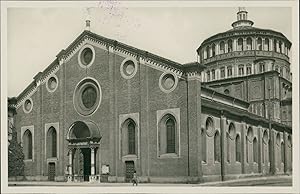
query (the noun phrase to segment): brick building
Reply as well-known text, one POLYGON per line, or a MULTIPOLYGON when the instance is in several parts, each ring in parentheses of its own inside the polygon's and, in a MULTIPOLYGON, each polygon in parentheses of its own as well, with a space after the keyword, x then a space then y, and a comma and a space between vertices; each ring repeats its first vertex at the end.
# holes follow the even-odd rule
POLYGON ((215 180, 223 180, 251 175, 291 173, 292 167, 291 89, 288 52, 291 46, 290 42, 282 33, 252 27, 253 22, 247 19, 247 12, 241 8, 238 13, 238 20, 233 23, 233 29, 213 36, 204 41, 197 51, 199 56, 198 62, 181 64, 96 34, 87 29, 83 32, 65 49, 61 51, 47 68, 35 76, 33 81, 17 98, 17 103, 9 105, 15 107, 17 113, 14 117, 14 122, 25 153, 25 172, 27 180, 82 181, 99 181, 120 182, 129 181, 135 169, 142 182, 201 182, 215 180))

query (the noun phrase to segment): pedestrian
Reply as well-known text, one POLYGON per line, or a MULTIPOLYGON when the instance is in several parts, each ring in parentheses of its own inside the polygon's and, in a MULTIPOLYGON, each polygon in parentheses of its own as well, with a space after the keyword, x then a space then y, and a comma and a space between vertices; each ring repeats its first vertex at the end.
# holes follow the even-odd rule
POLYGON ((136 169, 133 174, 133 176, 132 180, 133 186, 136 185, 137 187, 138 183, 138 179, 136 171, 136 169))

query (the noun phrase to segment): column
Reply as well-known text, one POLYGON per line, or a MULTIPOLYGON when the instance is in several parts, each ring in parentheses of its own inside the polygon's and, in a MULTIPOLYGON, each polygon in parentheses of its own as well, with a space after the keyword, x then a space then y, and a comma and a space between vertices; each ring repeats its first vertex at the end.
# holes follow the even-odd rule
POLYGON ((284 147, 284 173, 287 173, 288 171, 287 154, 288 149, 287 144, 287 137, 288 135, 286 131, 283 132, 284 147))
POLYGON ((243 51, 247 50, 246 46, 247 48, 246 38, 243 38, 243 50, 242 48, 243 51))
POLYGON ((73 173, 73 148, 69 149, 68 156, 69 154, 69 168, 68 169, 69 173, 68 178, 68 182, 72 182, 73 180, 72 181, 73 173))
POLYGON ((90 180, 88 181, 92 182, 96 181, 95 170, 95 147, 90 147, 91 151, 91 173, 90 180))

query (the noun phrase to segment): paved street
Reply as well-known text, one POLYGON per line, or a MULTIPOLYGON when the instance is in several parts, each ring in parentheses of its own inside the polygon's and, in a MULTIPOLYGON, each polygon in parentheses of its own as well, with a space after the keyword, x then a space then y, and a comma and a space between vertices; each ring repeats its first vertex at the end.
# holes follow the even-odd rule
MULTIPOLYGON (((171 187, 169 186, 176 187, 180 186, 189 187, 209 187, 230 186, 234 187, 239 186, 292 186, 292 177, 290 176, 276 176, 272 177, 264 177, 250 178, 246 178, 221 182, 213 182, 197 184, 174 184, 166 183, 168 184, 150 183, 143 183, 139 184, 139 187, 151 186, 158 187, 171 187)), ((21 181, 17 182, 9 182, 9 186, 70 186, 75 187, 73 186, 88 187, 121 187, 132 186, 132 184, 130 183, 90 183, 86 182, 78 183, 54 182, 47 181, 39 182, 36 181, 32 182, 24 181, 21 181)))

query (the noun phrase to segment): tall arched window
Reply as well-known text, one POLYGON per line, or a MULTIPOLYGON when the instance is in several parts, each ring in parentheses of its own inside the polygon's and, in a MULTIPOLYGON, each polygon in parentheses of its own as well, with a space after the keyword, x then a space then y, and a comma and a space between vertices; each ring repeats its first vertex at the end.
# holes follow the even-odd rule
POLYGON ((208 45, 206 48, 206 53, 208 59, 211 55, 210 54, 210 50, 208 45))
POLYGON ((253 139, 253 158, 254 162, 258 163, 258 153, 259 155, 258 149, 258 145, 256 137, 253 139))
POLYGON ((169 118, 166 123, 167 135, 167 153, 175 153, 175 123, 173 119, 171 118, 169 118))
POLYGON ((24 133, 23 136, 23 150, 25 157, 25 159, 32 159, 32 135, 31 131, 27 129, 24 133))
POLYGON ((240 137, 237 133, 235 144, 236 150, 236 160, 237 162, 241 162, 241 142, 240 137))
POLYGON ((232 52, 233 50, 233 42, 230 38, 227 43, 228 45, 228 52, 232 52))
POLYGON ((262 38, 259 37, 257 40, 257 50, 262 50, 262 38))
POLYGON ((272 156, 270 155, 272 155, 271 150, 271 145, 272 147, 271 142, 271 141, 269 138, 268 145, 268 162, 270 162, 272 156))
POLYGON ((214 43, 212 45, 212 56, 213 58, 216 54, 216 47, 214 43))
POLYGON ((265 38, 264 45, 264 50, 269 51, 269 39, 267 38, 265 38))
POLYGON ((220 54, 226 53, 225 52, 225 45, 224 41, 221 41, 220 44, 220 54))
POLYGON ((285 143, 281 142, 281 163, 284 163, 284 144, 285 143))
POLYGON ((206 143, 207 145, 206 140, 206 133, 205 129, 202 129, 201 132, 201 150, 202 160, 203 162, 207 162, 207 159, 206 150, 207 149, 206 146, 207 148, 206 143))
POLYGON ((250 149, 251 143, 253 139, 253 129, 250 127, 249 127, 247 132, 246 143, 246 160, 248 164, 250 160, 249 159, 251 154, 250 149))
POLYGON ((239 51, 243 51, 244 50, 243 45, 243 39, 241 38, 239 38, 237 44, 237 50, 239 51))
POLYGON ((135 146, 135 123, 134 125, 133 121, 130 121, 128 124, 128 154, 134 154, 136 153, 135 146))
POLYGON ((217 130, 214 136, 214 160, 218 162, 220 162, 221 157, 220 144, 220 136, 218 131, 217 130))
POLYGON ((252 38, 248 37, 246 40, 246 50, 252 50, 252 38))
POLYGON ((230 162, 230 140, 229 133, 226 133, 226 137, 227 149, 227 162, 231 163, 230 162))
POLYGON ((279 41, 279 52, 282 53, 283 53, 282 50, 282 43, 283 42, 279 41))
POLYGON ((277 41, 278 40, 274 39, 273 46, 273 51, 277 52, 277 41))
POLYGON ((47 152, 48 157, 57 157, 57 133, 54 127, 50 127, 47 133, 47 152))

